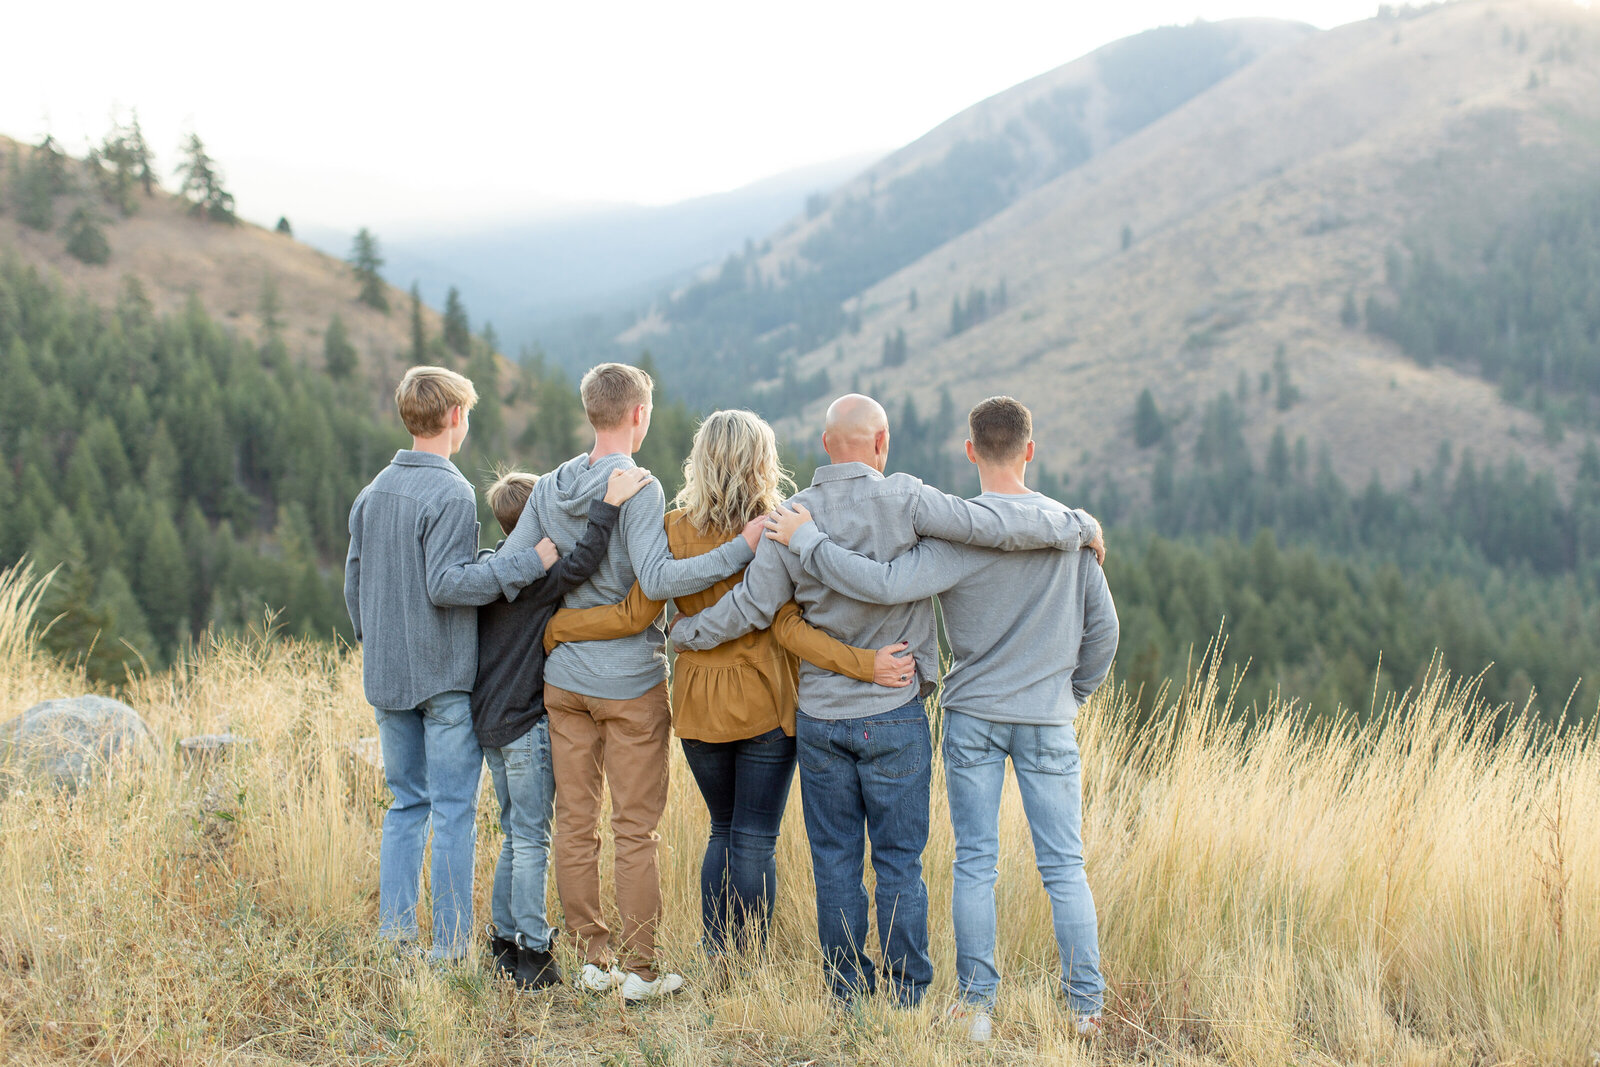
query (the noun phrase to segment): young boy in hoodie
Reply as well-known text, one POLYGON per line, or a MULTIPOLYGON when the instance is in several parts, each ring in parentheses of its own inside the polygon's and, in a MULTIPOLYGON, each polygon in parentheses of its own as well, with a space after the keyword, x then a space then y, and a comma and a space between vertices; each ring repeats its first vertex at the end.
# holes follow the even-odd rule
MULTIPOLYGON (((488 764, 499 803, 504 840, 495 875, 491 903, 490 947, 499 969, 524 989, 538 989, 559 983, 561 975, 551 952, 555 932, 546 920, 548 856, 555 790, 544 696, 545 657, 541 636, 565 595, 591 577, 603 559, 622 506, 650 480, 650 472, 634 467, 612 470, 603 497, 590 503, 585 531, 572 550, 514 602, 501 598, 478 611, 478 669, 471 700, 473 726, 488 764)), ((538 477, 515 470, 499 476, 485 495, 504 533, 512 532, 538 477)))
MULTIPOLYGON (((565 920, 586 961, 578 982, 582 990, 601 994, 619 984, 625 1002, 650 1000, 682 989, 683 977, 655 969, 655 931, 661 908, 656 827, 666 805, 670 732, 664 631, 658 622, 639 634, 612 640, 573 642, 559 646, 547 661, 545 699, 557 789, 552 853, 565 920), (603 919, 599 877, 601 800, 607 784, 612 796, 616 899, 621 920, 620 969, 603 919)), ((594 431, 594 447, 539 480, 505 549, 532 544, 546 536, 570 552, 582 532, 591 501, 602 492, 614 470, 629 468, 650 427, 653 381, 644 370, 608 362, 590 369, 579 384, 586 415, 594 431)), ((618 528, 595 575, 567 597, 567 607, 584 608, 621 602, 637 580, 645 597, 663 600, 698 592, 747 566, 763 526, 758 518, 729 543, 704 555, 678 561, 670 555, 664 526, 665 496, 654 481, 622 508, 618 528)))
POLYGON ((358 496, 351 507, 344 593, 357 641, 362 643, 365 697, 374 708, 388 786, 394 799, 383 820, 379 862, 379 934, 404 948, 416 942, 421 863, 432 830, 433 961, 454 961, 467 956, 471 936, 476 810, 483 755, 472 728, 469 703, 478 660, 476 607, 503 597, 512 601, 556 562, 556 550, 548 540, 479 558, 479 527, 474 490, 450 459, 464 443, 477 394, 470 380, 445 368, 421 366, 408 370, 395 393, 398 411, 413 440, 358 496))

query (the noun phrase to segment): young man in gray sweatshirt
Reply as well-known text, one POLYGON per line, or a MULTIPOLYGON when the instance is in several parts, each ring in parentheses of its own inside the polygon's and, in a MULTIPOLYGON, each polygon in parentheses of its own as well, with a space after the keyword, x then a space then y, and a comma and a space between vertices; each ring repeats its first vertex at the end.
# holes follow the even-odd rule
MULTIPOLYGON (((874 605, 839 593, 803 571, 796 556, 777 543, 763 543, 740 584, 707 610, 674 623, 673 639, 680 648, 703 649, 771 624, 775 612, 792 598, 800 604, 808 621, 842 641, 868 648, 908 640, 915 654, 915 700, 802 662, 796 732, 803 805, 816 882, 819 935, 834 996, 846 1000, 875 988, 874 965, 867 956, 868 904, 862 880, 866 834, 871 836, 882 964, 899 1002, 918 1004, 933 974, 927 939, 927 895, 920 868, 928 827, 931 742, 923 701, 939 679, 933 602, 874 605)), ((842 544, 876 559, 893 559, 927 536, 1005 549, 1078 548, 1099 539, 1098 525, 1085 514, 1056 509, 998 507, 988 499, 970 502, 944 494, 903 473, 883 477, 889 446, 888 419, 879 403, 854 393, 833 402, 821 442, 831 460, 793 500, 815 512, 817 524, 842 544)))
MULTIPOLYGON (((560 644, 545 665, 545 698, 556 791, 552 856, 566 923, 586 960, 579 987, 598 994, 620 984, 625 1001, 644 1001, 679 991, 682 976, 655 970, 655 932, 661 909, 656 828, 667 801, 670 725, 664 631, 655 623, 641 633, 620 639, 560 644), (612 795, 616 898, 622 926, 618 969, 601 902, 599 817, 605 785, 612 795)), ((590 369, 580 384, 586 414, 595 434, 594 447, 539 480, 502 552, 519 550, 548 536, 565 555, 583 535, 591 502, 603 497, 612 471, 630 466, 650 427, 653 381, 644 370, 609 362, 590 369)), ((594 576, 565 598, 566 607, 583 608, 622 602, 636 580, 647 597, 666 600, 699 591, 749 564, 761 530, 760 518, 723 547, 692 559, 676 560, 670 555, 664 525, 665 501, 659 482, 653 481, 622 506, 618 527, 594 576)))
MULTIPOLYGON (((1081 768, 1073 721, 1078 709, 1103 681, 1112 663, 1119 635, 1115 608, 1096 553, 1004 552, 928 539, 887 563, 853 551, 821 529, 798 507, 769 524, 769 537, 789 545, 806 573, 849 596, 874 604, 917 602, 938 594, 955 662, 942 693, 947 791, 956 844, 952 904, 961 1010, 973 1040, 988 1040, 996 991, 994 890, 999 854, 998 817, 1007 756, 1012 760, 1033 839, 1037 864, 1052 903, 1064 994, 1081 1035, 1097 1034, 1103 997, 1094 902, 1084 871, 1081 838, 1081 768)), ((1034 453, 1030 412, 1012 397, 994 397, 971 409, 966 454, 979 468, 983 500, 1001 512, 1043 508, 1066 512, 1064 505, 1026 489, 1023 474, 1034 453)))

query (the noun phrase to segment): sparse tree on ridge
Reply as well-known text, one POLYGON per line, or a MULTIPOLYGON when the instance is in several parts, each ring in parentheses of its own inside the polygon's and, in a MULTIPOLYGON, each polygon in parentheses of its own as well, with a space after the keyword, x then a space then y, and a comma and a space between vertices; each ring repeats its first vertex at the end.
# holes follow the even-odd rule
POLYGON ((275 232, 282 235, 293 237, 293 231, 290 223, 286 216, 280 216, 275 227, 275 232))
POLYGON ((105 263, 110 258, 110 247, 101 225, 101 218, 90 203, 81 203, 73 212, 64 228, 67 252, 83 263, 97 265, 105 263))
POLYGON ((459 355, 464 356, 469 353, 471 338, 469 319, 457 288, 453 286, 448 291, 444 313, 443 332, 443 339, 447 348, 459 355))
POLYGON ((191 132, 181 151, 184 158, 175 172, 184 177, 179 194, 191 200, 190 213, 196 217, 232 225, 237 221, 234 209, 234 196, 224 189, 220 175, 197 133, 191 132))
POLYGON ((357 367, 357 355, 356 350, 349 340, 340 314, 334 313, 325 334, 324 343, 325 366, 330 376, 338 380, 347 380, 357 367))
POLYGON ((385 282, 380 272, 385 261, 381 256, 377 239, 366 227, 362 227, 355 237, 348 261, 360 286, 358 301, 385 313, 389 311, 385 282))
POLYGON ((1147 448, 1160 442, 1166 436, 1166 423, 1159 411, 1150 389, 1144 388, 1137 398, 1134 422, 1134 432, 1136 444, 1141 448, 1147 448))
POLYGON ((147 197, 153 196, 155 184, 154 166, 154 155, 143 135, 135 108, 131 115, 130 124, 125 133, 123 139, 130 163, 147 197))
POLYGON ((411 304, 411 336, 412 342, 411 361, 414 366, 426 363, 427 337, 422 312, 422 303, 418 283, 414 281, 410 290, 411 304))

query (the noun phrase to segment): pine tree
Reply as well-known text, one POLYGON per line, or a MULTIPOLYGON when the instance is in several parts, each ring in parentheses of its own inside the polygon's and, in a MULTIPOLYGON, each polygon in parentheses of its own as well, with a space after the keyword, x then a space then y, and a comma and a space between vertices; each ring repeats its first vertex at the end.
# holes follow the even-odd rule
POLYGON ((175 172, 184 177, 179 194, 191 200, 190 214, 198 218, 232 225, 238 220, 234 212, 234 196, 223 187, 220 173, 207 153, 198 133, 191 133, 181 150, 184 159, 175 172))
POLYGON ((48 167, 36 157, 21 167, 15 183, 15 194, 18 220, 31 228, 46 232, 54 227, 54 191, 48 167))
POLYGON ((290 223, 286 216, 280 216, 275 227, 275 232, 279 234, 291 237, 293 236, 293 231, 290 223))
POLYGON ((386 285, 380 271, 385 262, 381 255, 377 239, 366 227, 362 227, 355 237, 348 261, 359 284, 358 301, 385 313, 389 310, 386 285))
POLYGON ((1137 398, 1134 422, 1135 440, 1139 448, 1146 448, 1158 443, 1166 436, 1166 425, 1149 388, 1144 388, 1137 398))
POLYGON ((114 124, 112 129, 105 135, 99 148, 91 152, 90 161, 99 180, 102 192, 124 217, 130 215, 135 211, 137 203, 132 194, 138 178, 136 165, 132 158, 127 132, 118 124, 114 124))
POLYGON ((414 281, 410 291, 411 305, 411 338, 412 344, 410 360, 413 365, 422 365, 426 363, 427 340, 422 310, 422 302, 418 283, 414 281))
POLYGON ((340 314, 335 313, 332 317, 324 337, 325 366, 330 376, 338 380, 347 380, 357 367, 357 351, 349 341, 340 314))
POLYGON ((154 156, 142 133, 137 114, 136 108, 132 113, 130 124, 123 138, 125 148, 130 167, 137 177, 147 197, 153 196, 155 181, 153 168, 154 156))
POLYGON ((110 245, 100 224, 100 218, 89 203, 82 203, 73 211, 64 228, 66 239, 66 251, 75 258, 84 263, 94 265, 104 264, 110 258, 110 245))
POLYGON ((457 288, 453 286, 448 291, 444 314, 443 331, 444 344, 451 351, 462 357, 468 354, 471 339, 470 326, 466 311, 457 288))
POLYGON ((169 645, 179 638, 189 605, 188 577, 189 569, 180 537, 169 510, 158 504, 151 509, 151 523, 135 576, 135 586, 139 600, 144 606, 152 633, 164 644, 169 645))

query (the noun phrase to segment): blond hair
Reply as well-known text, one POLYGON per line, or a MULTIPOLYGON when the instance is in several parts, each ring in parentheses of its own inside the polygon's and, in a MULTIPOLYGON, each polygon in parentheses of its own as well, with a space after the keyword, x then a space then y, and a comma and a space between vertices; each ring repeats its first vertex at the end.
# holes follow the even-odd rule
POLYGON ((779 461, 775 436, 769 424, 752 412, 744 410, 722 410, 709 415, 697 429, 690 453, 683 466, 684 483, 675 500, 675 505, 686 510, 689 522, 702 533, 737 534, 749 520, 771 511, 796 489, 791 477, 779 461))
POLYGON ((444 431, 450 410, 458 406, 469 412, 479 399, 471 380, 456 372, 439 366, 415 366, 407 371, 396 389, 395 399, 400 416, 408 432, 415 437, 424 438, 433 437, 444 431))
POLYGON ((531 493, 538 480, 538 475, 518 470, 500 468, 494 481, 485 492, 487 502, 504 532, 509 535, 518 523, 531 493))
POLYGON ((584 374, 580 384, 580 392, 588 420, 595 430, 611 430, 622 425, 636 406, 652 404, 653 379, 648 373, 636 367, 619 363, 611 362, 597 365, 584 374))

